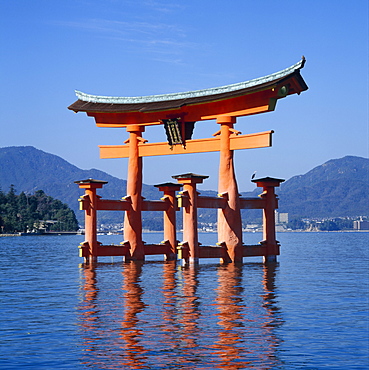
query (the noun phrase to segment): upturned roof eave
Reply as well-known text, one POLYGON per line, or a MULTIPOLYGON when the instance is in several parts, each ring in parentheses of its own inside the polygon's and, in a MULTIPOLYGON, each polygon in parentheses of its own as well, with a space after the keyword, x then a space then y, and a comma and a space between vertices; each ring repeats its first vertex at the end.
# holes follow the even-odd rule
POLYGON ((240 83, 209 89, 199 90, 182 93, 155 95, 144 97, 108 97, 77 93, 79 99, 67 108, 76 112, 106 112, 115 113, 132 111, 139 111, 143 112, 149 110, 175 109, 184 105, 204 103, 217 100, 221 100, 257 92, 273 86, 282 82, 290 78, 295 77, 299 85, 299 91, 297 93, 307 90, 308 87, 300 74, 300 69, 304 67, 305 57, 300 62, 282 71, 260 78, 240 83), (175 99, 173 97, 180 97, 175 99))
POLYGON ((228 93, 210 95, 202 97, 173 100, 157 102, 123 104, 96 103, 83 101, 84 100, 78 100, 67 108, 76 112, 107 113, 121 113, 140 112, 142 113, 158 111, 180 109, 181 107, 209 103, 251 94, 271 88, 275 87, 279 81, 269 84, 236 91, 228 93))

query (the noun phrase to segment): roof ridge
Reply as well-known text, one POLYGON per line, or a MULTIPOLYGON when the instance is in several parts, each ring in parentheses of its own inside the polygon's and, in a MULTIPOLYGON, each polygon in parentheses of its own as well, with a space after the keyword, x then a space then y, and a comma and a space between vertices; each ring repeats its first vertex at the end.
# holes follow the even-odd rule
POLYGON ((285 77, 303 68, 305 63, 305 56, 300 61, 292 66, 278 72, 265 76, 246 81, 218 87, 185 92, 153 95, 130 97, 125 97, 103 96, 87 94, 76 90, 75 92, 79 100, 87 102, 96 103, 121 104, 130 104, 145 103, 185 99, 197 97, 214 95, 224 93, 235 91, 255 86, 285 77))

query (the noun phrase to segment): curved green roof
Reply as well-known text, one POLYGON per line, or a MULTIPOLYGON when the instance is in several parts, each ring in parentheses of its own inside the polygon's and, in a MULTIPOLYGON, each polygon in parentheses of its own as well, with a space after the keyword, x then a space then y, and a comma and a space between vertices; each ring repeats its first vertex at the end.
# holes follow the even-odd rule
POLYGON ((177 93, 144 96, 128 97, 121 97, 103 96, 87 94, 79 91, 75 91, 77 96, 80 101, 94 103, 117 104, 131 104, 150 103, 193 98, 202 97, 226 93, 235 92, 239 90, 250 88, 277 80, 289 75, 303 68, 306 59, 303 56, 300 61, 290 67, 278 72, 262 77, 243 82, 213 88, 177 93))

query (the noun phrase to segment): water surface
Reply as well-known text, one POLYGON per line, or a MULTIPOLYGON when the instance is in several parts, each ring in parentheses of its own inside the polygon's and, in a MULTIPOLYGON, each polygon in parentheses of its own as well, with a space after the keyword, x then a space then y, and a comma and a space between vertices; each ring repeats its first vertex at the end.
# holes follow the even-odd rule
MULTIPOLYGON (((0 368, 9 369, 29 368, 38 369, 268 369, 367 369, 369 340, 368 313, 368 270, 369 264, 368 233, 282 233, 277 236, 282 246, 278 264, 264 265, 259 257, 245 259, 242 266, 221 265, 214 259, 201 261, 199 266, 186 268, 172 262, 164 262, 161 257, 149 256, 145 263, 123 263, 119 257, 104 257, 95 268, 82 265, 76 248, 84 236, 47 236, 0 238, 1 309, 0 368)), ((246 233, 243 242, 250 244, 260 241, 261 234, 246 233)), ((216 234, 200 234, 202 244, 213 244, 216 240, 216 234)), ((116 243, 121 241, 121 236, 99 236, 103 243, 116 243)), ((143 236, 148 243, 162 240, 162 234, 154 233, 143 236)))

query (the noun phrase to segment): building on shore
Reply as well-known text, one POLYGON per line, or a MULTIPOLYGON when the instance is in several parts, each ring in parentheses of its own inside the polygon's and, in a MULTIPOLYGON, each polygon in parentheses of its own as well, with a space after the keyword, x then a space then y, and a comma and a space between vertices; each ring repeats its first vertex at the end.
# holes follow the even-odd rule
POLYGON ((369 230, 369 221, 362 220, 362 218, 359 220, 357 220, 353 221, 353 229, 356 230, 369 230))

